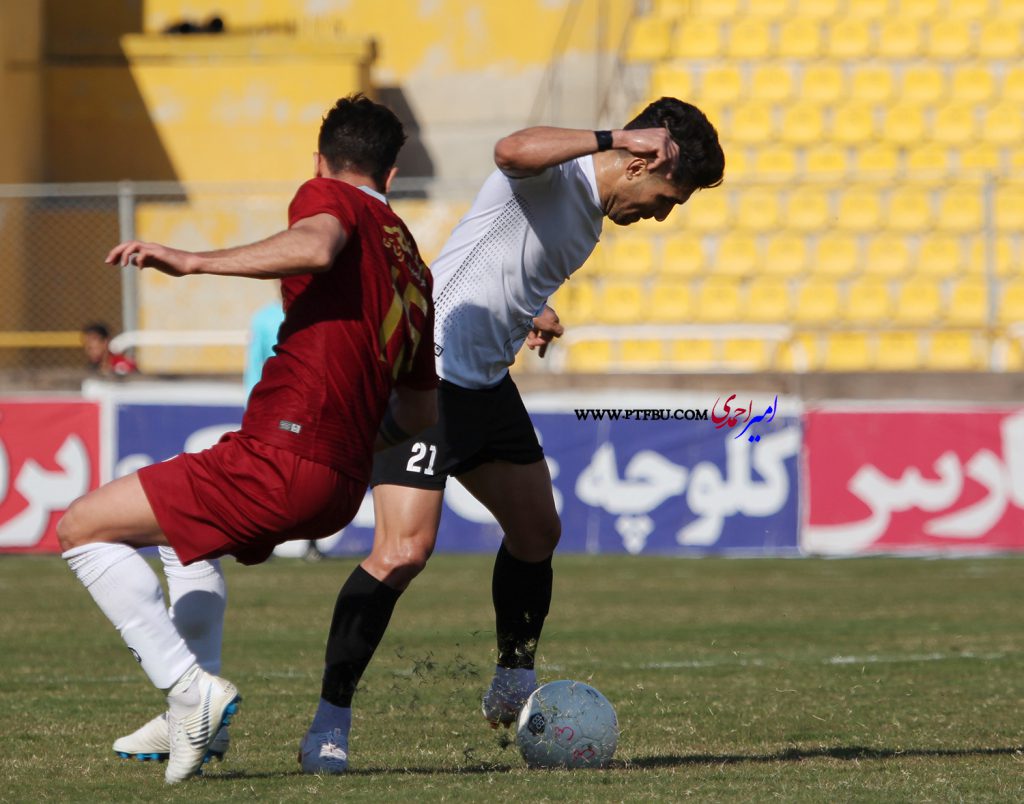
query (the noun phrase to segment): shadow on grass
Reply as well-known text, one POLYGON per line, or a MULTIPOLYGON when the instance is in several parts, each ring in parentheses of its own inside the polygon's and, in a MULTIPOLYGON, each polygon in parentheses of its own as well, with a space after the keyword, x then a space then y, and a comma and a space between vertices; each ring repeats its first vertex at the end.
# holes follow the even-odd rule
POLYGON ((872 748, 861 746, 839 746, 814 749, 791 748, 776 753, 762 754, 732 754, 718 755, 710 754, 649 756, 613 763, 613 767, 625 769, 634 768, 644 769, 693 765, 708 765, 787 762, 821 758, 841 759, 849 761, 933 757, 975 757, 1013 755, 1024 751, 1021 746, 989 748, 939 749, 898 749, 872 748))

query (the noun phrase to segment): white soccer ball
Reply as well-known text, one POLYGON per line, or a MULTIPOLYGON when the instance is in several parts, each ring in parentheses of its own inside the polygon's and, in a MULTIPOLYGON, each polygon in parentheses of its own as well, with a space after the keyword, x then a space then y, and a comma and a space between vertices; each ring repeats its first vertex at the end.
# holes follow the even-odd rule
POLYGON ((616 714, 610 702, 596 689, 582 682, 567 680, 559 680, 541 686, 530 695, 518 717, 516 739, 521 753, 529 766, 536 768, 595 768, 607 766, 615 751, 619 732, 616 714))

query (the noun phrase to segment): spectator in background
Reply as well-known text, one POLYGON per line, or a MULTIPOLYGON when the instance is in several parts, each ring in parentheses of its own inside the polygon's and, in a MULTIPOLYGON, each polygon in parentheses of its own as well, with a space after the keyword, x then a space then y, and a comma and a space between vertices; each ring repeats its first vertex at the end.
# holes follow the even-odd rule
POLYGON ((274 347, 277 343, 279 330, 284 318, 283 308, 280 300, 275 300, 259 308, 250 318, 248 343, 244 373, 244 382, 247 396, 261 378, 264 362, 274 354, 274 347))
POLYGON ((112 352, 110 348, 111 337, 108 327, 101 323, 91 323, 82 328, 81 335, 82 346, 86 357, 94 371, 106 376, 124 376, 137 373, 138 369, 136 363, 130 358, 122 354, 112 352))

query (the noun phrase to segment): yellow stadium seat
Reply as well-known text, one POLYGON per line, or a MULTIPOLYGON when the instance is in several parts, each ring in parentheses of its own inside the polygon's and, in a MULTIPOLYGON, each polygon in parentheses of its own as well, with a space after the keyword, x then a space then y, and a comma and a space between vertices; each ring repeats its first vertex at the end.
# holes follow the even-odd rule
POLYGON ((947 231, 961 233, 980 232, 983 225, 983 205, 982 188, 978 185, 951 185, 944 190, 939 206, 937 225, 947 231))
POLYGON ((893 71, 883 66, 869 64, 856 67, 852 75, 850 96, 853 100, 869 104, 881 104, 889 102, 894 96, 894 84, 893 71))
POLYGON ((743 232, 730 232, 720 237, 714 257, 713 264, 714 273, 729 276, 745 276, 753 273, 758 263, 757 247, 754 238, 743 232))
POLYGON ((588 322, 594 319, 597 295, 593 282, 585 277, 574 277, 562 288, 569 291, 564 305, 565 309, 555 308, 564 319, 580 322, 588 322))
POLYGON ((687 0, 655 0, 652 11, 653 15, 657 16, 665 20, 678 20, 691 12, 691 3, 687 0))
POLYGON ((755 101, 739 105, 734 109, 731 130, 731 138, 736 142, 743 144, 752 144, 756 145, 770 141, 773 134, 773 117, 771 109, 768 105, 755 101))
POLYGON ((837 232, 828 232, 821 237, 818 242, 814 259, 812 263, 812 273, 816 275, 834 278, 846 277, 856 271, 859 266, 859 247, 855 237, 837 232))
POLYGON ((900 331, 878 333, 877 340, 875 362, 875 367, 880 371, 918 370, 921 366, 921 352, 920 337, 916 332, 900 331))
POLYGON ((871 232, 880 227, 882 215, 878 188, 853 186, 845 190, 840 197, 836 225, 843 230, 855 232, 871 232))
POLYGON ((715 342, 709 339, 679 339, 669 342, 669 360, 673 368, 684 369, 705 370, 716 367, 717 359, 715 342))
POLYGON ((907 102, 926 104, 933 104, 941 100, 945 95, 945 78, 940 68, 933 64, 924 63, 911 66, 903 74, 901 98, 907 102))
POLYGON ((980 278, 965 278, 955 283, 950 289, 949 303, 946 314, 946 321, 954 326, 975 327, 980 327, 985 325, 988 318, 988 299, 987 282, 980 278))
POLYGON ((890 0, 857 0, 855 2, 848 3, 845 9, 845 13, 849 16, 870 21, 880 20, 886 17, 890 10, 890 0))
POLYGON ((677 280, 661 280, 652 285, 648 319, 655 323, 685 323, 690 320, 693 310, 693 299, 689 282, 677 280))
POLYGON ((898 0, 895 9, 904 18, 918 22, 922 22, 937 18, 944 9, 940 9, 940 0, 898 0))
MULTIPOLYGON (((752 168, 751 160, 748 154, 748 148, 744 147, 732 147, 728 142, 726 146, 729 151, 728 160, 729 182, 741 180, 750 175, 752 168)), ((709 120, 715 123, 715 119, 709 116, 709 120)))
POLYGON ((752 338, 736 339, 729 338, 722 343, 722 360, 731 370, 756 371, 763 371, 769 367, 773 350, 766 341, 752 338))
POLYGON ((818 369, 821 363, 821 349, 818 335, 814 333, 798 333, 789 341, 783 344, 778 357, 778 365, 781 370, 801 373, 818 369))
POLYGON ((739 194, 736 225, 741 228, 756 232, 763 232, 772 230, 778 227, 780 221, 779 198, 779 191, 774 188, 760 188, 756 187, 739 194))
POLYGON ((887 215, 885 219, 888 226, 892 231, 903 232, 923 231, 929 228, 932 218, 932 206, 928 191, 913 187, 903 187, 892 192, 889 199, 887 215))
POLYGON ((827 39, 827 50, 830 56, 839 59, 856 59, 868 57, 871 53, 872 37, 870 26, 866 21, 849 17, 841 17, 830 23, 827 39))
POLYGON ((999 7, 999 12, 1003 19, 1010 21, 1019 23, 1024 22, 1024 0, 1000 0, 999 7))
POLYGON ((701 78, 700 99, 709 101, 713 104, 729 104, 735 102, 741 95, 743 91, 743 79, 741 73, 734 65, 721 65, 712 67, 705 71, 701 78))
POLYGON ((904 280, 899 289, 894 314, 894 321, 899 324, 915 326, 936 324, 940 318, 942 310, 942 300, 938 283, 930 278, 912 277, 904 280))
POLYGON ((833 332, 826 336, 824 357, 822 367, 826 371, 864 371, 869 369, 872 363, 871 344, 869 336, 865 333, 857 332, 833 332))
POLYGON ((639 371, 650 371, 657 370, 663 367, 665 362, 665 355, 664 342, 660 340, 645 339, 641 340, 635 339, 625 339, 620 344, 619 360, 623 367, 639 371))
POLYGON ((975 142, 960 150, 960 167, 970 171, 983 171, 995 173, 1000 168, 1001 156, 999 148, 992 143, 984 142, 975 142))
POLYGON ((1024 370, 1024 352, 1019 341, 1015 339, 1006 338, 1001 339, 999 343, 1003 344, 1004 351, 1003 356, 1003 370, 1010 372, 1019 372, 1024 370))
POLYGON ((756 175, 777 178, 788 178, 794 176, 797 171, 797 159, 794 151, 790 146, 776 145, 768 145, 756 150, 754 159, 753 168, 756 175))
POLYGON ((744 320, 754 323, 785 323, 789 321, 792 312, 790 298, 790 293, 787 280, 771 276, 760 276, 751 280, 748 286, 744 320))
POLYGON ((788 106, 784 109, 781 123, 780 136, 783 143, 801 146, 805 146, 821 141, 823 135, 824 125, 822 109, 816 102, 798 102, 788 106))
POLYGON ((988 59, 1008 59, 1021 55, 1022 51, 1021 33, 1018 27, 1012 24, 1008 24, 1006 19, 999 17, 994 17, 982 22, 978 40, 978 53, 980 57, 988 59))
POLYGON ((848 321, 858 324, 875 324, 883 322, 888 318, 891 310, 891 300, 887 281, 876 277, 862 277, 852 282, 848 289, 845 317, 848 321))
POLYGON ((1010 233, 1014 232, 1019 233, 1024 232, 1024 185, 997 185, 994 203, 994 216, 997 229, 1010 233))
POLYGON ((694 16, 685 20, 677 28, 672 47, 673 56, 683 59, 690 59, 711 58, 719 55, 721 51, 721 25, 718 20, 705 17, 694 16))
POLYGON ((908 273, 910 265, 910 250, 907 243, 907 239, 903 236, 883 233, 873 237, 867 247, 867 253, 864 268, 865 274, 881 277, 898 277, 908 273))
POLYGON ((794 313, 794 321, 799 324, 810 325, 822 325, 834 323, 839 318, 840 302, 838 288, 835 282, 822 279, 812 278, 804 281, 798 288, 794 313))
POLYGON ((805 157, 805 168, 808 174, 815 176, 838 176, 844 174, 847 170, 847 154, 846 149, 832 142, 825 142, 808 148, 805 157))
POLYGON ((976 133, 976 117, 973 105, 967 102, 954 101, 941 106, 936 110, 932 130, 932 137, 936 142, 946 145, 958 146, 967 144, 974 140, 976 133))
POLYGON ((1006 325, 1024 322, 1024 279, 1016 278, 1002 284, 1001 290, 998 295, 999 303, 998 319, 1001 324, 1006 325))
POLYGON ((778 30, 778 51, 780 57, 785 58, 809 59, 819 56, 821 52, 821 23, 817 20, 811 19, 805 16, 796 15, 781 23, 778 30))
POLYGON ((903 17, 893 17, 881 22, 878 37, 878 46, 877 51, 879 56, 890 59, 900 59, 911 58, 919 55, 921 51, 921 43, 920 26, 916 21, 903 17))
POLYGON ((766 274, 783 277, 798 275, 804 271, 807 265, 807 252, 804 238, 794 234, 783 232, 770 238, 766 247, 765 261, 763 270, 766 274))
POLYGON ((983 19, 988 16, 991 10, 991 0, 955 0, 955 2, 950 2, 947 12, 952 18, 967 22, 971 22, 983 19))
POLYGON ((980 343, 973 333, 965 331, 944 330, 933 333, 928 340, 925 357, 925 368, 942 371, 969 370, 987 369, 987 361, 980 343))
POLYGON ((700 16, 724 20, 731 20, 736 17, 740 9, 740 0, 697 0, 696 4, 692 2, 689 10, 691 13, 696 12, 700 16))
POLYGON ((692 70, 685 64, 663 62, 654 65, 651 76, 651 95, 655 98, 666 96, 680 98, 688 98, 693 96, 694 83, 692 70))
POLYGON ((889 143, 883 142, 874 142, 857 150, 857 166, 860 172, 870 174, 877 174, 885 176, 891 176, 897 171, 899 164, 899 155, 895 147, 889 143))
POLYGON ((1009 149, 1010 151, 1009 157, 1011 170, 1024 173, 1024 143, 1017 143, 1016 147, 1009 149))
POLYGON ((791 9, 791 0, 758 0, 757 2, 748 4, 745 10, 747 14, 769 20, 773 20, 782 19, 788 16, 791 9))
POLYGON ((871 106, 860 101, 844 103, 838 106, 834 110, 831 136, 834 141, 848 145, 861 145, 874 140, 875 128, 874 114, 871 106))
POLYGON ((567 359, 567 365, 569 369, 575 372, 606 373, 611 366, 612 360, 612 345, 610 341, 604 340, 586 341, 569 344, 567 359))
POLYGON ((651 239, 632 234, 626 234, 615 237, 608 245, 608 267, 611 274, 645 275, 653 271, 654 261, 654 251, 651 239))
POLYGON ((925 51, 927 55, 937 59, 960 59, 970 55, 972 48, 971 28, 960 21, 953 19, 936 18, 931 23, 927 38, 925 51))
POLYGON ((797 5, 797 10, 800 16, 804 16, 816 20, 830 20, 840 16, 840 10, 841 6, 845 8, 846 4, 839 0, 815 0, 811 3, 804 0, 798 0, 797 5))
POLYGON ((657 17, 634 18, 629 35, 625 53, 626 59, 632 62, 653 62, 662 59, 668 55, 670 46, 671 26, 667 21, 657 17))
POLYGON ((752 71, 750 96, 769 103, 780 103, 790 100, 793 95, 793 83, 791 71, 777 62, 769 62, 755 64, 752 71))
POLYGON ((740 15, 732 18, 726 54, 734 59, 762 59, 770 54, 772 42, 771 30, 767 21, 746 15, 740 15))
POLYGON ((1003 100, 1008 101, 1024 102, 1024 66, 1011 66, 1006 72, 1004 76, 1000 95, 1003 100))
POLYGON ((677 222, 687 229, 691 229, 698 232, 716 232, 727 228, 731 223, 730 196, 721 190, 699 194, 684 206, 677 217, 677 222))
POLYGON ((1005 146, 1018 144, 1024 136, 1024 122, 1022 122, 1021 101, 1006 100, 987 108, 982 128, 982 136, 985 141, 998 145, 1005 146))
POLYGON ((830 209, 827 193, 823 190, 816 187, 799 187, 789 193, 786 205, 786 220, 788 228, 800 232, 811 232, 823 229, 829 221, 830 209))
POLYGON ((974 238, 970 247, 970 260, 967 272, 977 275, 989 275, 993 272, 996 276, 1005 277, 1015 277, 1024 273, 1024 260, 1017 259, 1015 252, 1015 236, 1001 235, 994 238, 994 243, 990 243, 988 238, 982 237, 974 238), (994 263, 990 268, 989 262, 994 263))
POLYGON ((905 146, 916 144, 925 137, 925 117, 922 107, 915 104, 905 103, 899 103, 886 108, 883 126, 883 136, 891 142, 905 146))
POLYGON ((920 241, 916 268, 919 276, 940 279, 952 277, 963 269, 962 251, 962 245, 958 237, 948 233, 940 232, 931 232, 920 241))
POLYGON ((951 98, 958 102, 978 104, 987 103, 996 96, 996 85, 995 74, 992 68, 985 64, 971 63, 958 66, 953 75, 951 86, 951 98))
POLYGON ((694 311, 694 318, 698 321, 706 323, 731 323, 739 320, 740 312, 740 293, 738 280, 722 277, 709 277, 702 282, 698 294, 694 311))
POLYGON ((906 165, 916 184, 935 184, 946 179, 951 152, 948 146, 937 142, 927 141, 908 148, 906 154, 906 165))
POLYGON ((805 69, 802 78, 800 96, 802 100, 830 104, 834 103, 845 95, 845 80, 843 72, 838 65, 826 62, 808 65, 805 69))
POLYGON ((645 308, 643 291, 637 282, 610 280, 603 283, 595 299, 596 304, 594 312, 595 321, 606 323, 617 324, 636 323, 644 318, 645 308))
POLYGON ((663 246, 663 254, 660 266, 660 270, 662 274, 673 276, 690 276, 698 274, 704 268, 704 252, 701 237, 689 234, 678 234, 665 239, 663 246))

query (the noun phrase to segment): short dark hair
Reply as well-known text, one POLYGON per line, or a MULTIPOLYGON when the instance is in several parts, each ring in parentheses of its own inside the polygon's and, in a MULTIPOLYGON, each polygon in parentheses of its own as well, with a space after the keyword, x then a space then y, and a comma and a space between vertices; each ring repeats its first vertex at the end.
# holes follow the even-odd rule
POLYGON ((406 139, 402 123, 390 109, 369 99, 360 92, 338 100, 323 119, 318 138, 318 148, 333 172, 354 170, 373 177, 379 184, 383 184, 389 171, 395 164, 398 153, 406 139))
POLYGON ((105 340, 110 340, 110 333, 109 329, 104 323, 94 322, 84 326, 81 331, 82 334, 95 335, 105 340))
POLYGON ((671 97, 663 97, 651 103, 635 118, 626 125, 625 129, 659 128, 666 127, 680 150, 678 167, 673 172, 673 181, 678 184, 691 185, 697 188, 710 188, 718 186, 723 181, 725 159, 716 130, 702 111, 693 105, 671 97))

